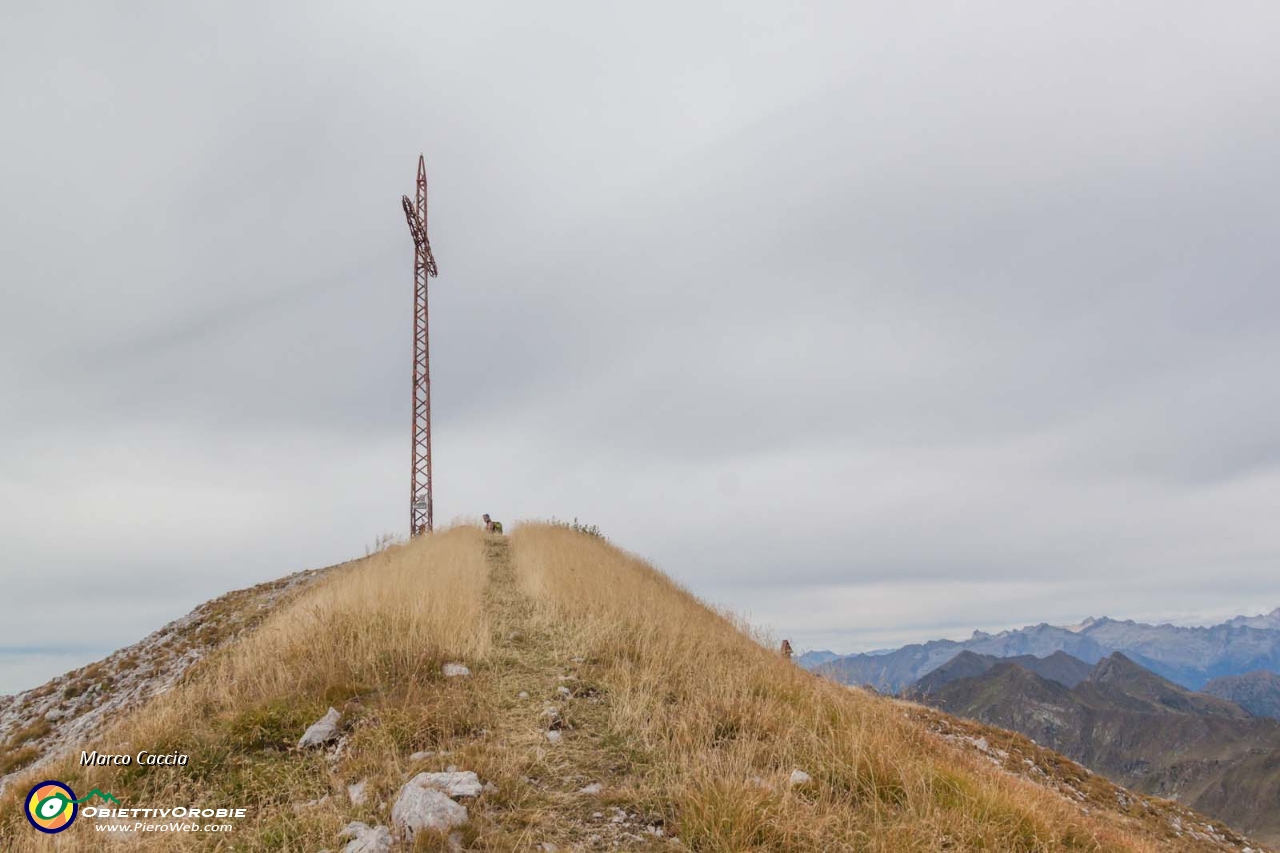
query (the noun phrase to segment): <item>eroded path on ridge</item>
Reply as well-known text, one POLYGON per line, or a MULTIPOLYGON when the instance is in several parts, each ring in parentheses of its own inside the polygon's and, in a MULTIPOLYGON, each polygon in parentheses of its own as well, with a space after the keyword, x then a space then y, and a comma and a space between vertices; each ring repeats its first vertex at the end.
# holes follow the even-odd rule
POLYGON ((484 671, 476 674, 497 699, 483 749, 486 764, 501 777, 498 791, 476 803, 474 824, 466 839, 470 848, 499 850, 640 850, 679 849, 679 843, 665 836, 660 817, 648 815, 632 781, 643 768, 643 756, 631 752, 622 739, 610 735, 607 692, 592 680, 593 665, 573 646, 568 632, 540 614, 537 603, 519 587, 506 536, 489 536, 485 544, 489 575, 485 603, 494 642, 484 671))

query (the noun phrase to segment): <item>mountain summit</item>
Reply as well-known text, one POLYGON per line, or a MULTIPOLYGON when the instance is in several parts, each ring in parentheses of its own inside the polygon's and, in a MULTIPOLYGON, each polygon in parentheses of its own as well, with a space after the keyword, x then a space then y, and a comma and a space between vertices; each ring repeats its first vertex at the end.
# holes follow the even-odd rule
MULTIPOLYGON (((107 791, 126 808, 157 806, 246 809, 231 833, 210 835, 132 832, 130 849, 279 851, 504 850, 791 850, 1236 851, 1251 843, 1182 805, 1129 793, 1021 737, 822 680, 785 660, 649 566, 595 536, 551 526, 525 525, 508 538, 464 527, 436 533, 288 585, 287 595, 235 595, 132 656, 10 699, 0 737, 22 766, 4 791, 0 831, 8 850, 54 849, 23 817, 25 792, 40 780, 59 779, 76 791, 107 791), (125 672, 150 672, 155 660, 167 668, 162 690, 133 689, 110 715, 92 715, 125 672), (81 762, 82 749, 101 755, 170 754, 186 758, 183 766, 115 766, 81 762), (74 738, 50 739, 39 726, 51 710, 81 723, 74 738)), ((98 819, 86 815, 61 838, 66 849, 97 849, 98 819)))

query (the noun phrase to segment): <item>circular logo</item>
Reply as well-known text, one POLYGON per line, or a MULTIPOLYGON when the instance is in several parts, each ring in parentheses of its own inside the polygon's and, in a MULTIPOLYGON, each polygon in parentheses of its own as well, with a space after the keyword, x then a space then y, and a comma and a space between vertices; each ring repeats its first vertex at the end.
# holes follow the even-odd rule
POLYGON ((38 784, 31 789, 26 799, 25 813, 28 820, 36 829, 46 833, 58 833, 68 828, 78 816, 78 807, 75 794, 68 786, 60 782, 50 780, 38 784))

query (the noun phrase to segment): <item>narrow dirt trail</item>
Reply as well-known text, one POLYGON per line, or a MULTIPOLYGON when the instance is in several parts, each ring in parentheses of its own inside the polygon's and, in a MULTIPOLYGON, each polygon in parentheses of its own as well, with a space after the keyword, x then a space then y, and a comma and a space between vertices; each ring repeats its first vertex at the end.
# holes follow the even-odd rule
POLYGON ((607 693, 590 680, 591 664, 577 655, 567 634, 539 612, 537 603, 520 589, 506 536, 490 536, 485 543, 489 574, 485 605, 493 633, 493 648, 484 678, 499 698, 486 742, 489 761, 502 763, 518 780, 509 796, 495 797, 483 811, 483 828, 470 840, 473 848, 503 850, 557 849, 561 850, 678 849, 678 845, 661 835, 661 818, 645 820, 633 800, 629 779, 643 759, 628 753, 621 740, 610 735, 607 693))

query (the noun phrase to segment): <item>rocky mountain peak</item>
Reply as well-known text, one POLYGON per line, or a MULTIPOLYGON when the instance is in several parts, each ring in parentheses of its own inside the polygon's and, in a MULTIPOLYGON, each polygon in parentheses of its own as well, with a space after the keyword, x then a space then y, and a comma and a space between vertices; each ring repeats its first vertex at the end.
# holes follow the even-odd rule
POLYGON ((1099 684, 1105 684, 1138 680, 1156 679, 1162 681, 1159 677, 1135 663, 1121 652, 1115 652, 1096 663, 1093 671, 1087 680, 1099 684))

